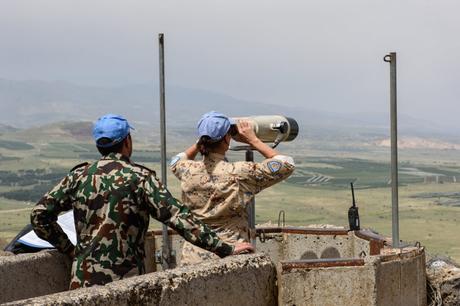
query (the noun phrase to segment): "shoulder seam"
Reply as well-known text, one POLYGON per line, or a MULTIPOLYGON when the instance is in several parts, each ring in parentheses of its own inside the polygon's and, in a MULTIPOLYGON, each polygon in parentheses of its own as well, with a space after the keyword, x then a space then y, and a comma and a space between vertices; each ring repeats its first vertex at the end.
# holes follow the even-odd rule
POLYGON ((82 163, 81 163, 73 167, 69 172, 71 172, 75 170, 84 166, 90 165, 89 164, 88 162, 84 162, 82 163))
POLYGON ((156 175, 156 172, 153 170, 143 165, 137 164, 138 163, 133 163, 133 165, 145 170, 147 170, 147 171, 156 175))

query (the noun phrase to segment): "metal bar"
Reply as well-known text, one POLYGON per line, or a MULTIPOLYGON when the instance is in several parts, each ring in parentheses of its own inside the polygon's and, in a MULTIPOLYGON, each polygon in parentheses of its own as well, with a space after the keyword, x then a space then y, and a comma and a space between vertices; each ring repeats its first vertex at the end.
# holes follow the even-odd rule
POLYGON ((284 272, 288 272, 292 270, 307 270, 319 268, 337 267, 352 266, 362 266, 365 264, 364 259, 360 258, 333 258, 329 259, 323 259, 303 260, 281 261, 281 270, 284 272))
POLYGON ((394 248, 398 248, 400 244, 399 241, 399 213, 398 190, 398 158, 397 135, 397 70, 396 53, 392 52, 384 57, 384 61, 389 62, 390 64, 390 108, 391 130, 391 175, 392 197, 392 244, 394 248))
MULTIPOLYGON (((251 235, 250 239, 253 246, 256 247, 255 226, 255 196, 253 196, 247 208, 248 217, 248 221, 251 235)), ((249 149, 247 150, 246 151, 246 161, 253 162, 254 160, 254 155, 253 150, 249 149)))
MULTIPOLYGON (((159 48, 159 67, 160 99, 160 123, 161 145, 161 181, 166 189, 167 184, 166 159, 166 129, 165 106, 165 80, 164 57, 164 34, 160 33, 158 36, 159 48)), ((163 241, 162 248, 162 266, 164 270, 170 268, 170 250, 169 245, 168 226, 163 225, 162 230, 162 237, 163 241)))

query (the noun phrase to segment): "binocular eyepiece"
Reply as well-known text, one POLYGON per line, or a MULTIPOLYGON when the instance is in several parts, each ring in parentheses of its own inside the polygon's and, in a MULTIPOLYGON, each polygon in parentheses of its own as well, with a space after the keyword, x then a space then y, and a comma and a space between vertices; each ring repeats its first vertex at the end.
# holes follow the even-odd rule
POLYGON ((249 121, 253 128, 255 133, 260 140, 267 143, 274 143, 275 146, 284 141, 291 141, 295 139, 298 135, 299 129, 297 122, 292 118, 279 115, 269 115, 265 116, 260 116, 238 117, 232 118, 236 121, 241 120, 245 120, 249 121))

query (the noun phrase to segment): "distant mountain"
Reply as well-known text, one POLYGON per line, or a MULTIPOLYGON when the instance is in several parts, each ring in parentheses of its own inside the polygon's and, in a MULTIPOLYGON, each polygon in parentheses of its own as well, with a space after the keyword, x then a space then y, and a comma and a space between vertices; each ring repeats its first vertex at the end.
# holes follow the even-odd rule
POLYGON ((0 133, 5 133, 17 131, 18 129, 8 125, 2 124, 0 122, 0 133))
MULTIPOLYGON (((398 139, 398 148, 403 149, 423 149, 446 150, 460 150, 460 144, 458 144, 437 140, 439 139, 424 139, 413 137, 398 139)), ((391 143, 389 138, 383 139, 375 142, 374 145, 382 147, 390 147, 391 143)))
POLYGON ((84 121, 82 122, 58 122, 15 131, 6 135, 9 139, 19 140, 30 143, 68 142, 90 142, 92 141, 91 137, 92 123, 88 121, 84 121))
MULTIPOLYGON (((135 85, 112 88, 81 86, 65 82, 21 81, 15 81, 0 79, 0 122, 18 127, 24 128, 59 121, 76 121, 87 120, 92 121, 98 116, 109 112, 123 114, 132 121, 143 122, 155 125, 159 119, 159 108, 158 95, 150 85, 135 85)), ((276 111, 278 107, 270 106, 260 103, 250 103, 224 95, 201 90, 183 88, 171 86, 167 88, 167 111, 168 121, 176 125, 186 122, 196 122, 200 115, 210 110, 217 110, 232 115, 240 115, 248 113, 259 113, 261 109, 272 113, 276 111)))
MULTIPOLYGON (((158 92, 152 85, 134 85, 112 88, 82 86, 60 81, 55 82, 33 81, 15 81, 0 79, 0 122, 4 125, 9 125, 21 128, 28 128, 54 122, 94 121, 98 116, 109 112, 123 114, 132 122, 154 132, 158 132, 159 111, 158 92)), ((178 132, 192 134, 197 121, 202 114, 211 110, 217 110, 232 116, 282 114, 295 118, 300 124, 302 137, 315 138, 342 138, 346 135, 356 138, 381 138, 389 135, 389 114, 361 113, 339 114, 331 112, 322 112, 309 109, 307 104, 303 107, 293 107, 287 104, 275 105, 243 100, 210 91, 171 86, 166 88, 166 105, 168 129, 178 132)), ((456 136, 458 131, 446 128, 408 116, 399 115, 399 133, 412 136, 429 137, 456 136)))

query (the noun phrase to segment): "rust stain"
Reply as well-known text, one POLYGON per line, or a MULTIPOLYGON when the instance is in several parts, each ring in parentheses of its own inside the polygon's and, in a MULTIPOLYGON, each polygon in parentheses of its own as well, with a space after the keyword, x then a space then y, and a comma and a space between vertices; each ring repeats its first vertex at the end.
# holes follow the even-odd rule
POLYGON ((384 247, 384 242, 380 240, 377 240, 371 239, 369 243, 370 245, 370 255, 380 255, 381 249, 385 248, 384 247))
POLYGON ((420 255, 424 252, 424 247, 419 247, 421 248, 405 249, 401 249, 402 253, 383 255, 381 255, 380 258, 381 262, 387 262, 404 259, 407 259, 419 256, 420 255))
POLYGON ((305 260, 289 261, 281 262, 282 272, 288 272, 294 270, 308 270, 318 268, 336 267, 351 266, 362 266, 365 264, 364 259, 354 258, 345 258, 341 259, 321 259, 305 260))
POLYGON ((295 234, 316 235, 347 235, 348 231, 344 229, 333 229, 313 228, 291 227, 264 227, 262 228, 257 228, 256 230, 258 235, 262 232, 267 233, 282 233, 295 234))
POLYGON ((355 231, 354 234, 358 237, 362 239, 370 241, 373 240, 380 241, 384 243, 385 245, 387 242, 387 238, 383 236, 379 235, 367 230, 358 230, 360 231, 355 231))
MULTIPOLYGON (((333 229, 313 228, 291 227, 263 227, 261 228, 256 228, 257 237, 258 235, 259 237, 262 232, 266 234, 277 233, 299 234, 310 235, 328 235, 332 236, 337 235, 347 235, 348 231, 344 229, 333 229)), ((162 235, 162 230, 154 230, 150 232, 155 236, 162 235)), ((167 230, 169 235, 177 235, 176 231, 171 230, 167 230)))

